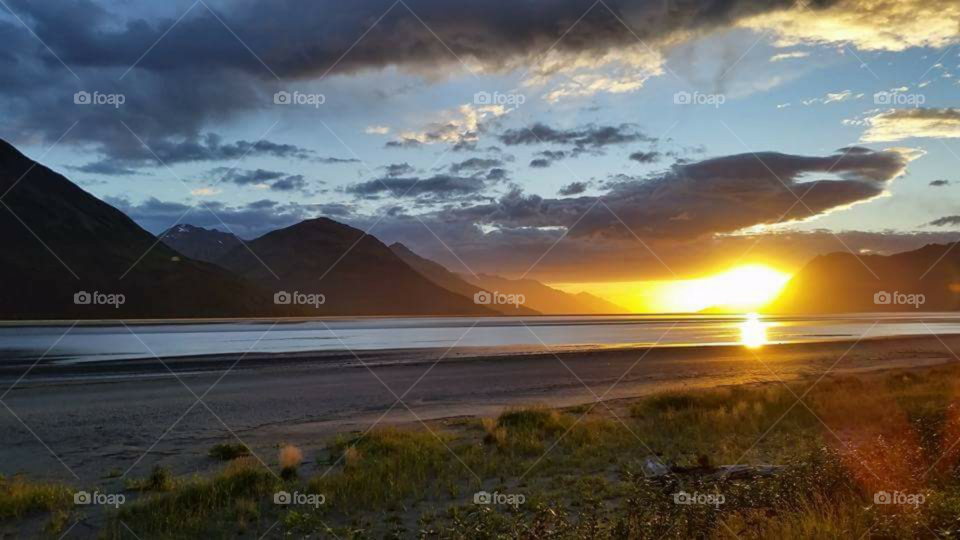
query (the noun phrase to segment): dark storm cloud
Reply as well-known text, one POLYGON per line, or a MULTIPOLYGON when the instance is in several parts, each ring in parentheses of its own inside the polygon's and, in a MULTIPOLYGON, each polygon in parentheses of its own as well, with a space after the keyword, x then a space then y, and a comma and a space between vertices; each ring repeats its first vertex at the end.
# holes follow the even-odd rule
POLYGON ((382 195, 413 198, 423 196, 433 199, 442 200, 455 199, 477 194, 486 188, 485 181, 477 179, 446 175, 437 175, 429 178, 390 178, 376 179, 352 185, 346 188, 345 192, 364 198, 378 197, 382 195))
MULTIPOLYGON (((649 44, 675 31, 698 32, 726 26, 745 17, 791 7, 792 0, 690 0, 664 10, 660 4, 613 0, 595 6, 593 0, 452 2, 445 0, 370 0, 353 2, 301 0, 282 2, 255 0, 233 3, 222 11, 216 2, 192 4, 189 14, 177 13, 171 18, 141 18, 133 8, 111 13, 112 4, 86 0, 46 2, 8 0, 8 6, 41 38, 10 17, 0 21, 5 48, 0 55, 0 110, 5 118, 0 135, 15 141, 42 138, 51 143, 59 139, 75 120, 80 121, 63 143, 100 153, 107 167, 130 169, 156 165, 137 137, 169 163, 237 159, 250 143, 212 144, 206 140, 215 127, 273 105, 271 95, 291 82, 394 66, 436 78, 461 67, 451 51, 466 61, 476 60, 493 72, 531 64, 549 48, 561 54, 595 54, 637 43, 637 36, 649 44), (80 91, 124 94, 126 101, 121 108, 74 105, 72 95, 80 91), (39 41, 46 43, 77 76, 68 71, 39 41)), ((616 129, 587 136, 578 149, 598 148, 617 140, 616 129)), ((281 144, 265 140, 263 154, 298 158, 299 149, 266 149, 281 144)), ((419 146, 415 140, 387 142, 389 148, 419 146)), ((813 10, 832 2, 823 0, 811 4, 813 10)), ((250 141, 263 134, 259 132, 245 136, 250 141)))
MULTIPOLYGON (((706 30, 733 22, 742 17, 792 6, 790 0, 704 0, 679 3, 666 10, 656 3, 640 3, 627 0, 606 0, 604 9, 594 9, 592 0, 451 2, 444 0, 409 0, 398 5, 391 0, 370 0, 355 2, 297 0, 285 2, 256 0, 234 4, 217 15, 281 78, 310 78, 327 72, 346 73, 395 65, 434 67, 459 64, 450 51, 462 58, 474 58, 491 67, 506 66, 519 57, 535 57, 554 44, 559 52, 601 51, 646 40, 652 40, 677 30, 706 30), (347 56, 343 53, 366 33, 347 56), (576 29, 563 36, 576 22, 576 29), (627 29, 617 17, 631 25, 627 29)), ((129 68, 176 23, 176 17, 149 21, 133 19, 120 26, 102 9, 88 1, 49 3, 11 0, 13 10, 33 21, 36 33, 71 66, 129 68)), ((141 59, 137 69, 159 72, 179 71, 186 67, 241 71, 266 79, 273 75, 251 55, 243 53, 236 39, 203 4, 195 6, 168 36, 170 40, 141 59)), ((813 9, 833 2, 812 2, 813 9)))
POLYGON ((548 168, 553 163, 546 159, 539 158, 531 161, 529 165, 532 168, 548 168))
POLYGON ((929 182, 929 186, 934 187, 942 187, 950 185, 951 182, 949 180, 941 179, 940 179, 929 182))
POLYGON ((608 182, 603 205, 597 206, 595 197, 549 199, 515 190, 493 203, 449 211, 445 218, 481 222, 505 228, 544 227, 573 227, 569 234, 575 237, 627 237, 636 234, 646 237, 683 240, 736 231, 756 225, 810 218, 830 210, 870 199, 882 194, 891 180, 905 170, 907 159, 898 152, 871 152, 812 157, 775 153, 741 154, 710 159, 695 163, 675 165, 663 175, 644 179, 621 177, 608 182), (803 182, 799 180, 818 173, 837 177, 803 182), (803 204, 793 204, 802 196, 803 204))

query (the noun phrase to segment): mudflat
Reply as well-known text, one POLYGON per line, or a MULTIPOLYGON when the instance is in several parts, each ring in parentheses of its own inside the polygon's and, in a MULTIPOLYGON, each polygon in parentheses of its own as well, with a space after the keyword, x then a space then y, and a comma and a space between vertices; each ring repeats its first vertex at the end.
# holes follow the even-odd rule
POLYGON ((273 455, 281 442, 310 448, 322 445, 335 433, 379 426, 428 422, 456 416, 494 416, 508 406, 538 404, 559 407, 642 396, 658 392, 809 378, 931 366, 959 361, 950 350, 960 350, 960 335, 922 338, 895 338, 842 342, 771 345, 750 349, 741 346, 561 351, 534 354, 485 349, 382 351, 358 354, 339 352, 204 357, 91 363, 83 366, 38 365, 20 364, 6 364, 0 372, 0 386, 5 393, 0 414, 0 474, 24 473, 32 478, 88 483, 124 475, 142 476, 159 464, 179 474, 205 471, 217 465, 206 454, 212 445, 224 442, 247 444, 256 455, 273 455))

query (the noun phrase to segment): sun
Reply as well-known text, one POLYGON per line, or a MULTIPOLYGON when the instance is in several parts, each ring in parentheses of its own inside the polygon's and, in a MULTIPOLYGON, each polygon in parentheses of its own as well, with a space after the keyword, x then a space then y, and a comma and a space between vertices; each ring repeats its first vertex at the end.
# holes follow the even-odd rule
POLYGON ((699 311, 707 309, 731 312, 750 312, 757 311, 776 298, 791 276, 765 265, 753 264, 733 268, 723 273, 705 278, 681 282, 678 301, 690 311, 699 311))

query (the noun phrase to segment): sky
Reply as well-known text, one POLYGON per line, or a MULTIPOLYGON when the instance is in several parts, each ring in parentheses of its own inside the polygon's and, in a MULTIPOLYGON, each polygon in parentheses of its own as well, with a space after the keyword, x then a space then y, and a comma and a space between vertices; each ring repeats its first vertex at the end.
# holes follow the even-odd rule
POLYGON ((827 252, 890 253, 957 239, 960 150, 960 4, 952 0, 757 1, 753 0, 525 0, 196 1, 6 0, 1 10, 0 137, 122 210, 154 234, 183 223, 229 231, 247 239, 321 215, 361 228, 387 243, 398 241, 460 273, 529 277, 579 290, 609 290, 666 280, 703 278, 739 265, 764 264, 792 273, 813 256, 827 252))

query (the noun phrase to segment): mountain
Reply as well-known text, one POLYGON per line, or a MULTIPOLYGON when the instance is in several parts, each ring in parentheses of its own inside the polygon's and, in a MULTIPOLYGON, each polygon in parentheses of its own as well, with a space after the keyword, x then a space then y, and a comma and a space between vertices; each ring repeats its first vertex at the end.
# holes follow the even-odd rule
POLYGON ((63 176, 28 158, 4 141, 0 142, 0 229, 3 233, 3 248, 0 252, 0 319, 110 319, 270 316, 280 313, 271 296, 259 288, 213 265, 192 260, 167 247, 121 212, 86 192, 63 176), (124 295, 124 304, 76 304, 74 295, 100 293, 100 298, 109 301, 108 295, 124 295))
POLYGON ((461 277, 475 286, 502 294, 522 294, 525 298, 524 306, 531 308, 543 314, 553 315, 574 314, 628 314, 628 310, 588 293, 571 294, 553 288, 531 279, 512 280, 493 275, 481 274, 475 278, 467 274, 461 277))
POLYGON ((215 229, 207 229, 186 224, 177 225, 158 235, 163 243, 180 253, 195 260, 207 262, 213 262, 225 255, 230 250, 241 245, 241 240, 232 233, 225 233, 215 229))
POLYGON ((408 265, 383 243, 362 231, 326 218, 317 218, 274 231, 232 250, 216 262, 222 266, 277 292, 325 295, 324 303, 311 308, 318 314, 356 315, 495 315, 495 311, 474 303, 473 299, 452 292, 433 283, 408 265))
MULTIPOLYGON (((389 247, 399 258, 433 283, 447 290, 468 298, 472 298, 479 293, 491 293, 466 281, 440 264, 420 256, 398 241, 389 247)), ((538 312, 524 305, 500 304, 490 303, 488 307, 504 315, 517 316, 525 316, 538 315, 538 312)))
POLYGON ((879 255, 860 255, 859 259, 850 253, 834 253, 814 258, 793 277, 775 301, 763 311, 771 313, 820 313, 898 311, 914 312, 923 311, 955 311, 960 309, 960 248, 953 244, 931 244, 916 250, 887 256, 879 255), (887 303, 875 303, 875 294, 883 293, 909 295, 924 296, 924 303, 905 304, 894 299, 887 303))

